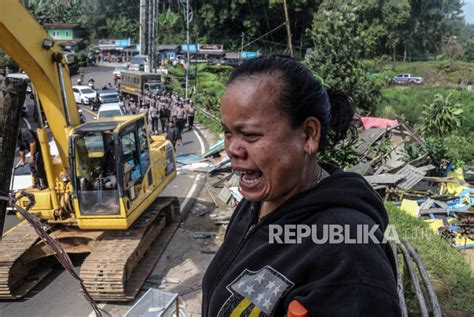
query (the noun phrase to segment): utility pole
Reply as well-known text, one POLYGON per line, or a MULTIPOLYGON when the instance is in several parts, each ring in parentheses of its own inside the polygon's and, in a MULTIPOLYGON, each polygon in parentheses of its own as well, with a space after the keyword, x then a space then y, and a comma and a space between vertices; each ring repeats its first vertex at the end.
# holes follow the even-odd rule
POLYGON ((292 39, 290 27, 290 23, 288 13, 287 2, 288 1, 284 0, 284 6, 285 20, 287 32, 288 42, 289 57, 293 57, 292 39))
POLYGON ((147 52, 148 58, 149 70, 147 71, 152 72, 153 70, 153 65, 152 44, 152 35, 153 31, 152 26, 152 9, 153 3, 152 5, 152 0, 148 0, 147 7, 148 14, 147 15, 148 19, 147 20, 147 26, 148 24, 147 31, 148 39, 147 52))
POLYGON ((153 0, 153 12, 152 35, 153 33, 152 40, 152 51, 153 61, 154 71, 160 65, 156 65, 157 51, 157 15, 158 5, 159 0, 153 0))
POLYGON ((145 35, 146 27, 146 0, 140 0, 140 13, 139 34, 140 55, 145 55, 146 49, 146 39, 145 35))
POLYGON ((190 40, 189 35, 189 25, 190 21, 189 16, 189 0, 186 0, 186 29, 187 53, 187 61, 186 74, 185 93, 185 99, 189 98, 188 97, 189 79, 189 77, 190 59, 189 45, 190 40))

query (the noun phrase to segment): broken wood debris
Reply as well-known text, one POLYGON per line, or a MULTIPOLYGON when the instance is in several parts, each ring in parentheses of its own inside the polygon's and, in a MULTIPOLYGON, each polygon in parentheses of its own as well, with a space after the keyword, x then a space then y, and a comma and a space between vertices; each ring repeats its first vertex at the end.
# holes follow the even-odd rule
POLYGON ((386 201, 399 205, 401 209, 414 217, 421 217, 428 222, 431 229, 436 233, 440 233, 451 240, 456 248, 474 247, 474 242, 470 223, 466 224, 464 219, 474 217, 474 187, 465 180, 463 174, 468 176, 474 175, 473 171, 453 168, 452 164, 445 163, 447 167, 444 172, 440 163, 426 153, 422 152, 416 157, 408 150, 425 146, 424 140, 417 130, 410 128, 407 122, 398 117, 396 122, 382 118, 360 117, 362 124, 359 130, 359 141, 356 145, 355 152, 358 157, 358 163, 346 171, 362 174, 365 179, 386 201))

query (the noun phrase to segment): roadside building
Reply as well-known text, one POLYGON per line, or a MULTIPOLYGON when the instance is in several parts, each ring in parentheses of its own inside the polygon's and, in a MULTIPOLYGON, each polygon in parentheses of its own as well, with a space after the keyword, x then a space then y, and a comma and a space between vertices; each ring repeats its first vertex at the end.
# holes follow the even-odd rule
POLYGON ((66 51, 77 51, 82 49, 85 47, 84 38, 83 38, 85 34, 83 29, 81 28, 79 24, 64 24, 66 23, 58 24, 52 24, 48 23, 43 25, 45 29, 55 42, 55 44, 60 46, 66 51))
POLYGON ((226 55, 225 54, 224 46, 220 44, 198 44, 198 57, 205 60, 205 62, 209 62, 209 60, 217 60, 222 58, 226 55))
POLYGON ((220 44, 183 44, 178 47, 176 59, 180 60, 181 59, 185 60, 189 50, 190 58, 190 63, 207 63, 212 60, 218 60, 224 57, 225 53, 224 46, 220 44))
POLYGON ((126 39, 102 39, 98 41, 98 46, 94 48, 96 53, 97 51, 104 62, 125 62, 130 61, 132 57, 138 53, 137 49, 136 44, 131 44, 131 39, 130 38, 126 39))
POLYGON ((159 63, 161 64, 161 63, 165 64, 167 60, 168 61, 175 60, 177 56, 178 52, 178 49, 179 45, 177 44, 162 44, 157 46, 158 58, 159 63))

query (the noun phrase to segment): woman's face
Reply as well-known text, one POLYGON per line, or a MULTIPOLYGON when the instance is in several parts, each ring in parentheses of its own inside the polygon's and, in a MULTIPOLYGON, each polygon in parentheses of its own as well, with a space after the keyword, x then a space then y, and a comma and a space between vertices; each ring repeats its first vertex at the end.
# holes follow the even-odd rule
POLYGON ((225 91, 221 104, 221 116, 225 137, 225 149, 232 162, 232 168, 240 174, 240 189, 242 194, 247 200, 268 202, 277 206, 304 188, 306 179, 309 171, 305 151, 306 136, 302 128, 295 129, 291 127, 287 118, 277 107, 281 84, 278 79, 267 76, 237 79, 225 91))

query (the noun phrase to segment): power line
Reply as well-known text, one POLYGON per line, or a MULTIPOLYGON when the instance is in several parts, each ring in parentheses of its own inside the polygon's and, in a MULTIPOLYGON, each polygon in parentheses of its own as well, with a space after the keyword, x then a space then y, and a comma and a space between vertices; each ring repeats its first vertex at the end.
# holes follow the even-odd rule
POLYGON ((254 40, 250 42, 243 46, 241 47, 244 48, 263 38, 279 29, 287 24, 284 22, 272 30, 268 32, 254 40))

